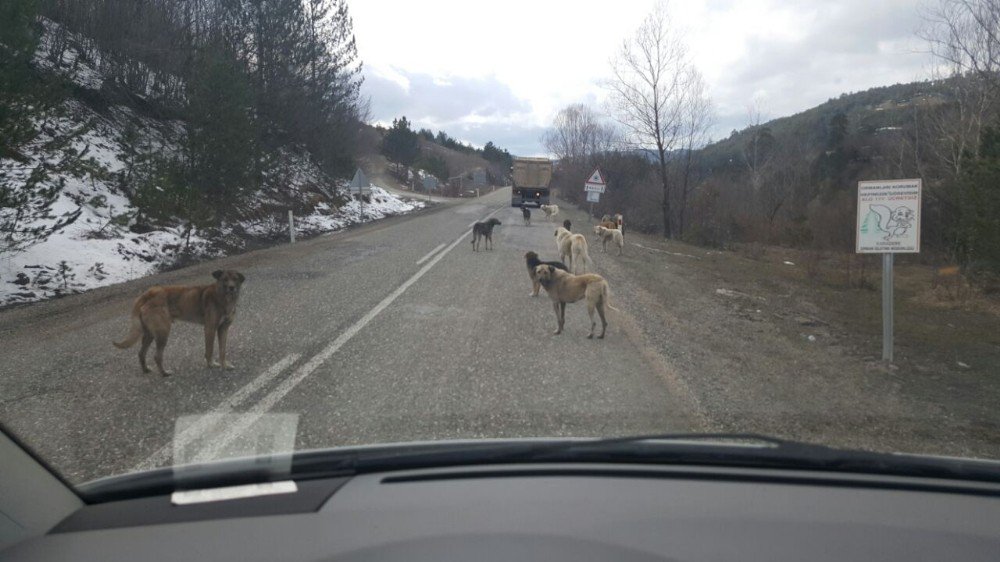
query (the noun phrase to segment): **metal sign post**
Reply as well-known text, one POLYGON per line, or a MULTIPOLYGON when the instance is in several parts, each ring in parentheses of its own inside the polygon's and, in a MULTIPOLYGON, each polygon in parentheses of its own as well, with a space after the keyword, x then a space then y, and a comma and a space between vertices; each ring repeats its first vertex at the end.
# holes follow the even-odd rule
POLYGON ((894 253, 920 253, 920 221, 922 181, 918 179, 898 180, 863 181, 858 183, 858 207, 857 212, 856 253, 882 253, 882 305, 883 327, 882 359, 891 363, 894 359, 893 333, 894 319, 894 294, 893 271, 894 253))
MULTIPOLYGON (((352 180, 349 185, 349 190, 352 195, 356 193, 359 199, 360 211, 360 216, 361 222, 365 222, 364 203, 364 198, 366 191, 370 193, 370 182, 362 170, 358 168, 352 180)), ((412 189, 412 181, 411 183, 411 191, 412 189)))
POLYGON ((584 188, 587 195, 587 201, 590 202, 590 217, 594 217, 594 203, 599 202, 601 194, 605 192, 606 187, 606 183, 598 168, 595 169, 586 182, 584 188))
POLYGON ((883 333, 882 359, 891 363, 893 362, 893 325, 894 327, 893 268, 894 254, 885 252, 882 256, 882 299, 883 333))

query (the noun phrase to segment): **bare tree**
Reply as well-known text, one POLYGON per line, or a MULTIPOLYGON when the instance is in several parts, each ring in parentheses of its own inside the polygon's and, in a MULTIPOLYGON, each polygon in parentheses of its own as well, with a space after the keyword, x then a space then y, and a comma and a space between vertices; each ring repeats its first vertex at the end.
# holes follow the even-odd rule
POLYGON ((754 194, 759 193, 763 180, 763 176, 772 159, 774 152, 774 139, 769 128, 762 125, 765 119, 762 100, 755 98, 747 110, 749 138, 743 147, 742 154, 744 162, 750 175, 751 185, 754 194))
POLYGON ((689 93, 684 109, 681 127, 681 143, 684 154, 680 177, 680 191, 678 215, 678 234, 683 236, 689 196, 697 184, 692 179, 692 170, 695 158, 695 151, 705 145, 708 141, 708 132, 714 121, 714 114, 711 100, 707 97, 706 88, 704 81, 698 72, 693 72, 689 93))
POLYGON ((581 162, 596 154, 600 154, 611 150, 615 143, 616 131, 611 125, 607 123, 589 106, 582 104, 572 104, 561 110, 555 117, 552 127, 543 134, 541 141, 546 148, 559 159, 570 162, 581 162))
POLYGON ((962 74, 970 72, 980 75, 995 87, 1000 86, 1000 0, 940 0, 937 5, 925 10, 923 17, 925 24, 919 33, 930 44, 932 53, 962 74))
POLYGON ((612 79, 607 82, 611 112, 625 128, 626 140, 632 146, 643 149, 656 149, 662 194, 662 209, 664 236, 668 238, 673 235, 671 206, 672 186, 667 171, 668 154, 676 148, 683 136, 684 110, 697 74, 688 58, 687 50, 677 29, 671 21, 665 3, 658 3, 632 36, 625 40, 618 55, 612 61, 612 79))

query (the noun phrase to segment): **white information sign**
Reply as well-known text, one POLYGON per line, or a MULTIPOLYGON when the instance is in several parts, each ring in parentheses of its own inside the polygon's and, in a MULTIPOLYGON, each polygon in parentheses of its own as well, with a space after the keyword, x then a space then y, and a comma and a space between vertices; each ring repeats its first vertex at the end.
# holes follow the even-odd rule
POLYGON ((593 203, 597 203, 600 201, 600 197, 601 193, 594 191, 587 191, 587 201, 593 203))
POLYGON ((858 186, 856 253, 918 253, 920 249, 920 219, 922 183, 920 179, 897 180, 861 181, 858 186))

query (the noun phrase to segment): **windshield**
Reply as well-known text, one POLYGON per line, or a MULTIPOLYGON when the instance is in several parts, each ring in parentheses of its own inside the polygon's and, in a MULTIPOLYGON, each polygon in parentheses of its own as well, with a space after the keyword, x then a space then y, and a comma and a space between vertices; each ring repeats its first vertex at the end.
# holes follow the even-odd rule
POLYGON ((0 426, 71 484, 174 466, 178 475, 210 461, 249 457, 270 470, 287 471, 293 451, 420 442, 745 433, 860 451, 996 459, 1000 456, 1000 75, 997 2, 722 2, 418 2, 342 0, 4 0, 0 19, 0 426))

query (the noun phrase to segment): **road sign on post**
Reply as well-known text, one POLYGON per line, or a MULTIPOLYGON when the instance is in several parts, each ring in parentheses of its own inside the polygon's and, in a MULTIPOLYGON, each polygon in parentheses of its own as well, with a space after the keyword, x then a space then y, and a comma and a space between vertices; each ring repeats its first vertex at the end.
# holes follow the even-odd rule
POLYGON ((883 345, 882 359, 891 363, 893 359, 893 256, 897 253, 920 253, 920 220, 922 179, 908 179, 904 180, 889 180, 861 181, 858 185, 858 197, 856 239, 856 253, 881 253, 883 257, 882 280, 883 345))
POLYGON ((597 170, 596 168, 585 183, 585 191, 588 192, 604 193, 606 188, 606 183, 598 168, 597 170))
POLYGON ((586 198, 588 202, 594 203, 598 203, 600 200, 600 192, 587 192, 586 194, 586 198))

